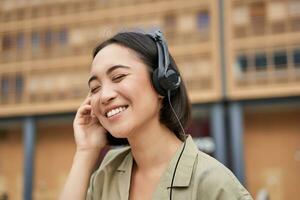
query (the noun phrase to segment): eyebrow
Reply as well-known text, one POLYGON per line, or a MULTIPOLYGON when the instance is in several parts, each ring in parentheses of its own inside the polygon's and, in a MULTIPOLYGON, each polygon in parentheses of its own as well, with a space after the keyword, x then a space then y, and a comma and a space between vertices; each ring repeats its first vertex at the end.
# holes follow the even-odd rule
MULTIPOLYGON (((119 68, 130 69, 130 68, 129 66, 121 65, 115 65, 111 67, 106 71, 106 74, 110 74, 111 73, 115 70, 119 68)), ((94 81, 92 80, 96 80, 98 79, 97 76, 94 75, 90 77, 88 81, 88 87, 90 84, 90 82, 94 81)))

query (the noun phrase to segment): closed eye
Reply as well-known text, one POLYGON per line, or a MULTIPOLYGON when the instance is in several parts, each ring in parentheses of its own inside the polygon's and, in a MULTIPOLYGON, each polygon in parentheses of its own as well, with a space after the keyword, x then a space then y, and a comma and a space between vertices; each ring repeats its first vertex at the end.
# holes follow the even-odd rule
POLYGON ((119 82, 125 78, 126 74, 120 74, 118 75, 117 75, 113 77, 112 78, 113 81, 115 82, 119 82))
POLYGON ((95 93, 102 87, 98 86, 97 87, 91 88, 91 93, 95 93))

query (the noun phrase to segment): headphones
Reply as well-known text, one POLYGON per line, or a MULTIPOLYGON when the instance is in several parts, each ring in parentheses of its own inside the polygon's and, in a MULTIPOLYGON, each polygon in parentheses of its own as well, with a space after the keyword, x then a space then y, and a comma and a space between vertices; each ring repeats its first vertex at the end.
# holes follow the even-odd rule
POLYGON ((154 87, 159 94, 163 96, 167 96, 169 92, 170 93, 173 94, 180 85, 181 83, 181 78, 179 74, 175 69, 171 68, 169 68, 170 62, 170 58, 168 48, 162 32, 158 30, 153 33, 148 33, 147 35, 151 36, 151 37, 155 42, 157 47, 158 55, 158 66, 154 71, 152 76, 152 80, 154 87))
MULTIPOLYGON (((167 46, 166 42, 161 31, 159 30, 158 30, 153 33, 146 34, 153 38, 156 44, 158 52, 158 68, 155 69, 152 76, 152 79, 154 87, 159 94, 163 96, 167 96, 169 104, 172 109, 173 112, 179 123, 184 134, 185 136, 185 132, 183 127, 171 103, 170 98, 171 94, 173 94, 179 87, 181 83, 181 78, 179 74, 175 69, 169 68, 170 62, 170 57, 167 46)), ((172 200, 172 196, 173 186, 175 178, 177 167, 186 145, 186 141, 184 141, 184 144, 177 161, 175 167, 172 177, 172 178, 169 189, 170 189, 170 200, 172 200)))

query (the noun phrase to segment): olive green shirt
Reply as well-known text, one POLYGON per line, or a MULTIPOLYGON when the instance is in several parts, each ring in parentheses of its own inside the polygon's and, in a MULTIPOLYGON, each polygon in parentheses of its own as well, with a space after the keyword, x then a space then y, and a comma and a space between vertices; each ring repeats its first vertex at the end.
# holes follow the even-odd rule
MULTIPOLYGON (((242 186, 232 172, 212 157, 198 150, 190 135, 186 141, 186 146, 180 159, 176 172, 173 186, 172 197, 173 200, 252 200, 252 198, 245 188, 242 186)), ((124 147, 109 151, 103 160, 98 170, 94 172, 91 178, 86 200, 128 200, 130 187, 131 174, 133 163, 133 158, 129 147, 124 147)), ((176 163, 183 147, 183 144, 177 151, 170 163, 167 169, 163 174, 154 192, 152 199, 155 200, 166 200, 170 199, 170 187, 172 178, 176 163)))

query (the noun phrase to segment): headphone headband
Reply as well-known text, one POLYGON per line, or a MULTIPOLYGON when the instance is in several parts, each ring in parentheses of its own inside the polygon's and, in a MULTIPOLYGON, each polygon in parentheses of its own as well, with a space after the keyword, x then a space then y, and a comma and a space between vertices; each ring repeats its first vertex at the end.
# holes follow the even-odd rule
POLYGON ((158 55, 158 68, 154 70, 152 79, 155 88, 160 95, 165 96, 170 92, 174 93, 176 89, 180 86, 181 80, 181 79, 178 72, 174 69, 173 68, 169 68, 170 62, 170 57, 166 41, 164 38, 163 33, 159 30, 158 30, 153 33, 146 34, 149 35, 155 42, 157 47, 158 55))

